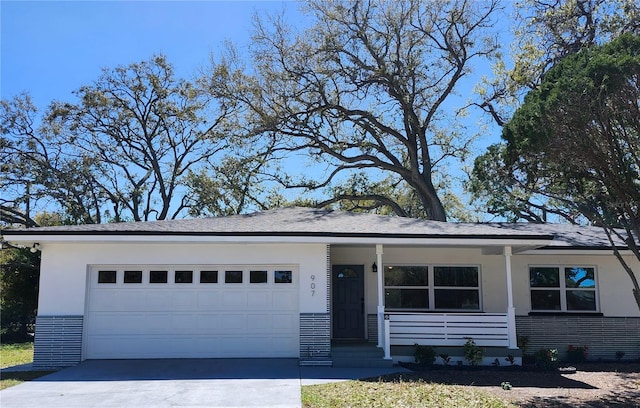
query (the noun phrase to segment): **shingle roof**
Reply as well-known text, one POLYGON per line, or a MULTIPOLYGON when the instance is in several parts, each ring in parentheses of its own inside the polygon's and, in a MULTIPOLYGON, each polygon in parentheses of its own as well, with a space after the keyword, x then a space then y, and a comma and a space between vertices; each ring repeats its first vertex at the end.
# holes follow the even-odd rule
POLYGON ((552 240, 549 246, 570 247, 609 247, 609 242, 601 228, 559 224, 493 223, 451 223, 389 216, 297 207, 288 207, 250 214, 219 217, 143 222, 134 222, 69 226, 44 227, 15 230, 6 230, 2 233, 9 238, 12 234, 29 235, 197 235, 220 236, 321 236, 435 238, 440 237, 498 239, 503 238, 552 240))

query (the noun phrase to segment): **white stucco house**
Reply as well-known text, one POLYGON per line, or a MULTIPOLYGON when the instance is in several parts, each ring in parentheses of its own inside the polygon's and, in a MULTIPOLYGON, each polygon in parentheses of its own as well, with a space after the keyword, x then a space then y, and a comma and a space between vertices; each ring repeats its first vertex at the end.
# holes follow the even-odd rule
MULTIPOLYGON (((625 351, 625 358, 640 358, 640 315, 629 286, 629 279, 612 252, 605 235, 599 228, 564 225, 496 224, 459 224, 302 208, 285 208, 252 214, 216 218, 54 227, 2 231, 4 238, 13 244, 40 248, 42 254, 34 364, 44 366, 72 365, 86 359, 277 357, 299 358, 302 364, 332 364, 332 345, 342 340, 377 345, 382 360, 393 361, 411 359, 414 343, 450 348, 460 347, 468 336, 484 348, 487 361, 511 354, 519 358, 517 336, 527 336, 529 351, 545 347, 560 349, 560 356, 569 345, 588 345, 591 358, 614 359, 616 351, 625 351)), ((640 271, 637 260, 623 250, 631 265, 640 271)))

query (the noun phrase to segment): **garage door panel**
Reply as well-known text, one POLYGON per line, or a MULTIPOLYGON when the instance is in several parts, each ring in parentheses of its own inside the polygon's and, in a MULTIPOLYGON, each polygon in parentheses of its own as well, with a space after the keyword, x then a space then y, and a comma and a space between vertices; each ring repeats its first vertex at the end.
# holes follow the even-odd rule
POLYGON ((242 308, 246 306, 246 301, 247 297, 246 293, 238 291, 234 288, 232 291, 223 293, 222 296, 222 307, 226 309, 227 308, 242 308))
POLYGON ((201 292, 197 292, 197 301, 196 305, 197 309, 208 308, 212 310, 216 310, 219 309, 221 305, 221 301, 220 294, 217 290, 212 290, 208 289, 208 290, 201 292))
MULTIPOLYGON (((85 358, 167 358, 262 357, 299 357, 299 339, 298 291, 296 283, 274 284, 274 267, 260 266, 247 266, 244 270, 245 283, 225 284, 222 271, 218 276, 223 281, 216 283, 199 283, 198 266, 159 266, 147 267, 137 266, 108 266, 106 270, 117 270, 119 274, 126 270, 143 270, 143 282, 123 284, 122 274, 118 276, 117 283, 97 284, 98 267, 92 268, 87 299, 87 317, 85 321, 85 358), (246 281, 250 270, 268 270, 268 283, 251 283, 246 281), (192 283, 174 283, 174 270, 194 270, 192 283), (168 270, 167 283, 149 283, 149 270, 168 270)), ((213 266, 207 265, 200 270, 224 270, 224 266, 213 266)), ((241 270, 236 266, 231 270, 241 270)))
POLYGON ((221 328, 221 318, 219 314, 197 314, 197 322, 196 326, 200 332, 219 332, 221 328))
POLYGON ((172 300, 171 305, 174 309, 185 310, 192 310, 196 307, 197 301, 196 292, 191 290, 183 291, 185 290, 182 290, 171 293, 172 300))
POLYGON ((247 306, 249 309, 260 308, 267 308, 271 306, 271 298, 272 298, 271 294, 265 291, 252 291, 247 300, 247 306))

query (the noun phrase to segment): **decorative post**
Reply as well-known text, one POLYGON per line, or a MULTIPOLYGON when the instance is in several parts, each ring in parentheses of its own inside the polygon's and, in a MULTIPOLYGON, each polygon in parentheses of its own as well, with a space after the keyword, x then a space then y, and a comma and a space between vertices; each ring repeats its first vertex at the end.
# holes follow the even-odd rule
POLYGON ((506 272, 507 296, 507 314, 508 336, 509 349, 517 349, 516 321, 515 318, 515 308, 513 302, 513 294, 512 277, 511 262, 512 250, 511 246, 505 246, 504 251, 506 272))
POLYGON ((376 260, 378 267, 377 279, 378 299, 377 313, 378 331, 378 342, 377 347, 384 347, 385 332, 384 327, 384 313, 385 309, 384 304, 384 288, 383 284, 384 266, 382 261, 383 249, 383 245, 377 243, 376 248, 376 260))

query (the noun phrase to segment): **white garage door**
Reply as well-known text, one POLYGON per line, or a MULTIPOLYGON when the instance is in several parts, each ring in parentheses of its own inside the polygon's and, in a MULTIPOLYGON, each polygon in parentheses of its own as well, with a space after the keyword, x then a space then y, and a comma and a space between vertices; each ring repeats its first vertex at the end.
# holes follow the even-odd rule
POLYGON ((238 266, 218 265, 198 266, 192 265, 138 266, 102 266, 90 268, 84 343, 85 359, 167 358, 282 357, 299 357, 298 269, 292 266, 256 265, 238 266))

